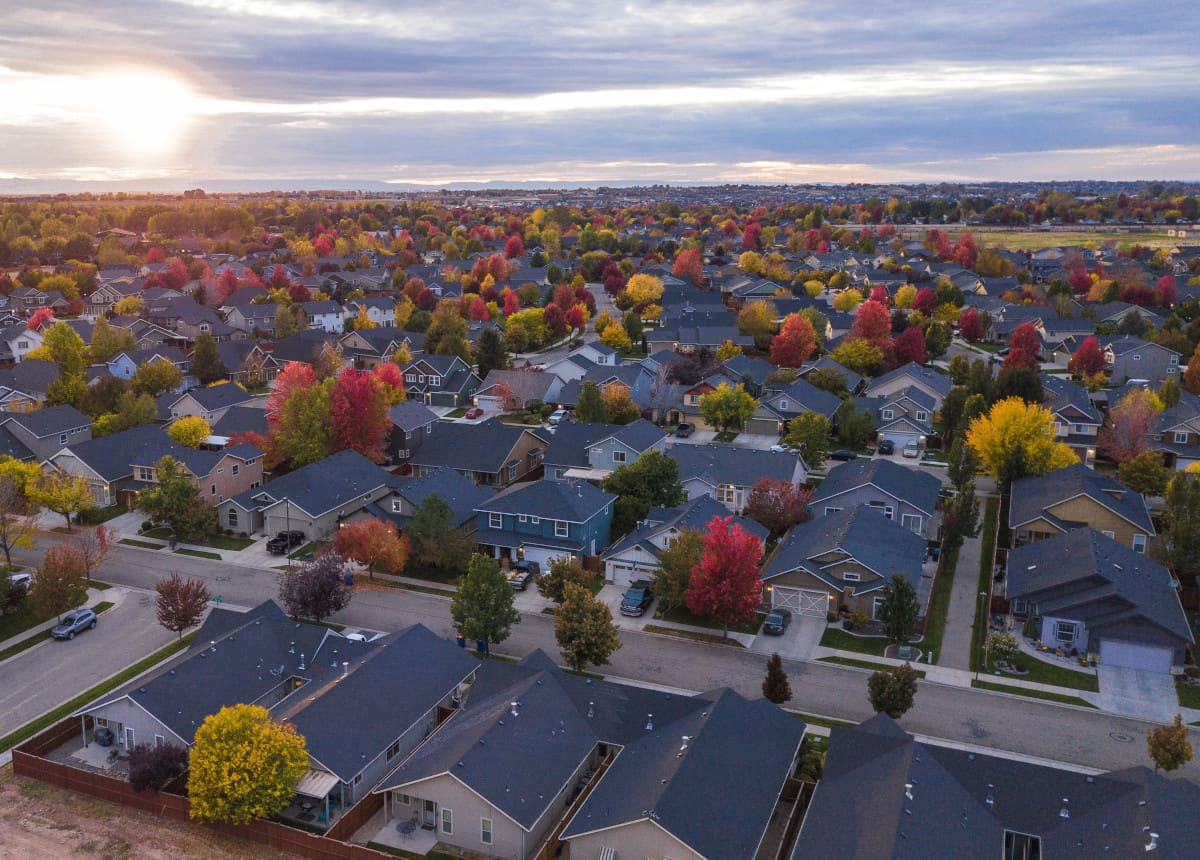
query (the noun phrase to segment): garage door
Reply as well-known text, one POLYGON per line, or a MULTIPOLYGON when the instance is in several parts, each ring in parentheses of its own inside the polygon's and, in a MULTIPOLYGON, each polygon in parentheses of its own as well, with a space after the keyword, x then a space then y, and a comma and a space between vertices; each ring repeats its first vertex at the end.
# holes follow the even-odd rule
POLYGON ((827 617, 829 601, 826 592, 785 586, 777 586, 772 589, 772 608, 787 608, 797 615, 823 618, 827 617))
POLYGON ((1139 669, 1149 671, 1166 673, 1170 671, 1173 657, 1172 649, 1115 640, 1101 639, 1100 661, 1102 665, 1139 669))
POLYGON ((644 579, 653 578, 656 570, 648 570, 644 567, 637 567, 631 564, 616 562, 607 563, 608 581, 625 588, 635 579, 644 579))
POLYGON ((897 453, 909 440, 920 440, 920 434, 908 432, 903 432, 881 431, 880 434, 881 438, 891 440, 897 448, 897 453))

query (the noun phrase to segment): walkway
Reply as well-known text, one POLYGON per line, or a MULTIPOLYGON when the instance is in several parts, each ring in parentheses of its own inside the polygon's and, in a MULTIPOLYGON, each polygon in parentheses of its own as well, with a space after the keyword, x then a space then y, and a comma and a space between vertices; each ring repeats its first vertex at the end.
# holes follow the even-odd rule
MULTIPOLYGON (((942 653, 934 656, 939 666, 969 671, 969 653, 975 614, 980 602, 977 587, 980 567, 981 545, 980 537, 965 539, 960 549, 953 581, 942 645, 942 653)), ((985 500, 980 499, 981 515, 985 500)))

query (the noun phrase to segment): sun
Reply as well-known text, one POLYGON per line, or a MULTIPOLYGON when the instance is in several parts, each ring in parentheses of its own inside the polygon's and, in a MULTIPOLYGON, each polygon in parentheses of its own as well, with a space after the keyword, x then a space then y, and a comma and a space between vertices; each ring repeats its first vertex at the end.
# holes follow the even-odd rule
POLYGON ((86 79, 83 92, 84 108, 99 134, 107 136, 118 149, 134 157, 147 157, 164 155, 173 151, 182 143, 199 111, 200 99, 196 93, 184 80, 155 69, 109 71, 86 79))

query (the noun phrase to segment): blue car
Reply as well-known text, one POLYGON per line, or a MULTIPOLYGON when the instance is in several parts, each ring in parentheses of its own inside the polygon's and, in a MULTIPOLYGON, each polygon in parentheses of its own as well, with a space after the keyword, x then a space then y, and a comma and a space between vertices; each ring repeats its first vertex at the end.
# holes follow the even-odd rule
POLYGON ((97 622, 97 615, 90 609, 79 609, 66 614, 58 625, 51 630, 52 637, 56 639, 69 640, 73 639, 78 632, 94 628, 97 622))

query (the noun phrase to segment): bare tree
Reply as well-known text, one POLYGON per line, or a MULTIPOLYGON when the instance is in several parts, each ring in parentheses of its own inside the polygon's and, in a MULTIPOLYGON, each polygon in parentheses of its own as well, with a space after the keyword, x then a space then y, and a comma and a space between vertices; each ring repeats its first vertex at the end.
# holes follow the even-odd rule
POLYGON ((160 625, 172 632, 176 632, 181 640, 184 630, 199 623, 211 595, 207 585, 201 580, 181 577, 176 571, 154 585, 158 596, 156 610, 160 625))
POLYGON ((23 487, 7 476, 0 476, 0 548, 4 553, 6 564, 10 570, 12 566, 11 551, 15 548, 33 549, 37 527, 36 517, 32 516, 36 511, 23 487))
POLYGON ((109 553, 116 538, 116 530, 102 524, 93 529, 80 531, 76 538, 75 545, 81 555, 84 565, 85 577, 90 581, 91 572, 99 568, 109 553))
POLYGON ((295 570, 283 570, 279 576, 279 596, 288 614, 295 618, 304 617, 320 621, 343 608, 350 602, 351 592, 345 586, 346 567, 336 553, 327 551, 319 555, 312 561, 301 565, 295 570))

